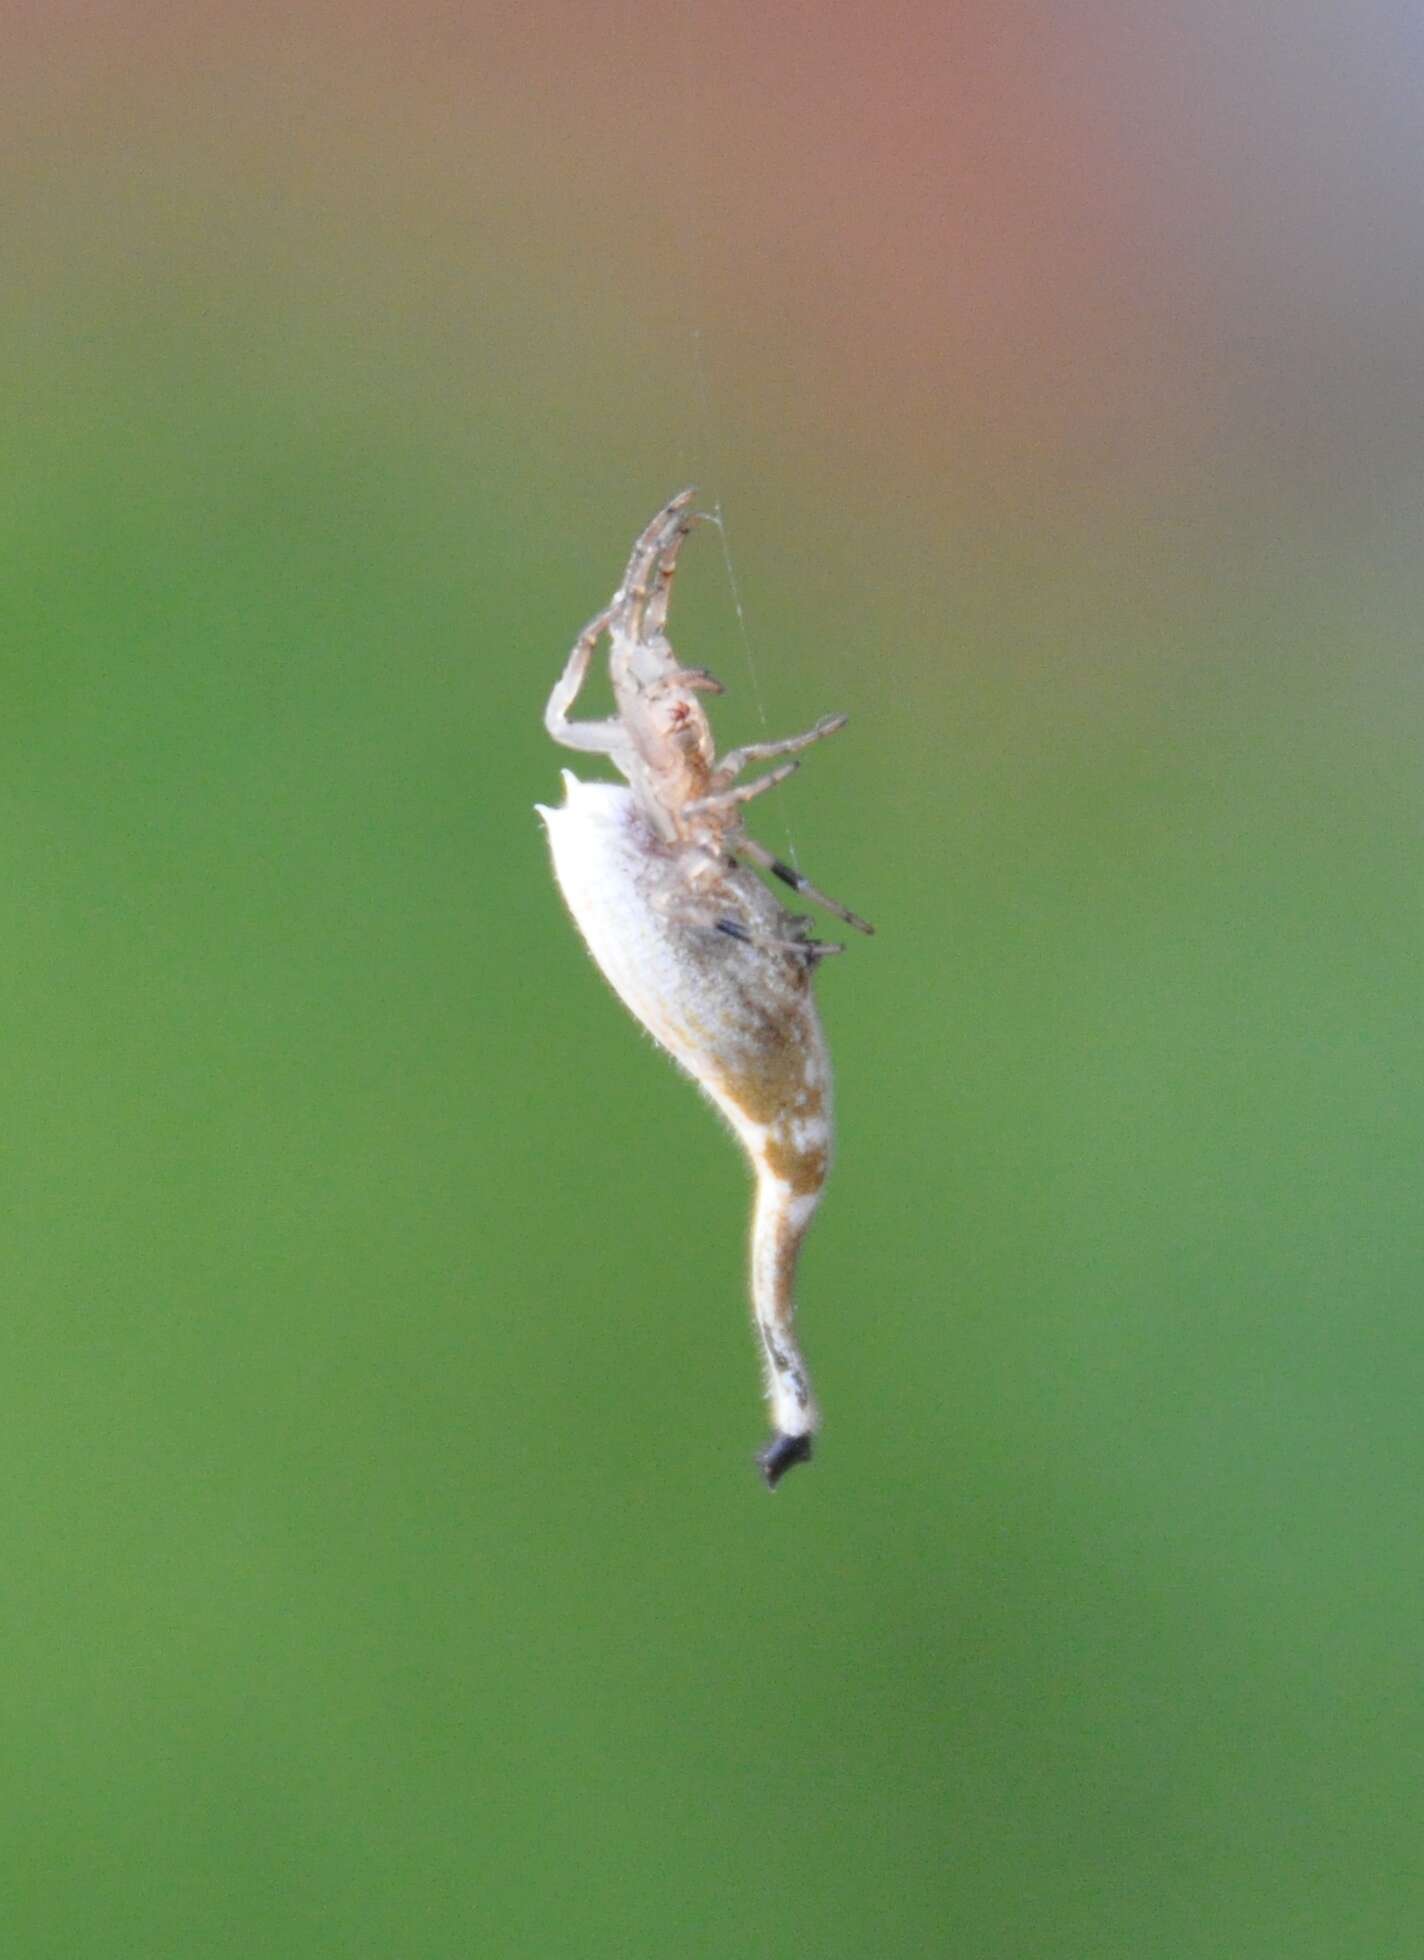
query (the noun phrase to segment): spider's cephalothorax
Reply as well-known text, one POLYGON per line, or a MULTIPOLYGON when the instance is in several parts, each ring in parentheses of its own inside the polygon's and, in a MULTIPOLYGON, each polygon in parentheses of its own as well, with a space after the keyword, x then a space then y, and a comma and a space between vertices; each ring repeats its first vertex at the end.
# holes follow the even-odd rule
POLYGON ((584 783, 565 770, 565 803, 544 810, 559 885, 595 959, 621 999, 722 1109, 753 1160, 757 1181, 751 1260, 752 1304, 763 1349, 775 1435, 759 1460, 773 1488, 787 1468, 809 1457, 818 1415, 793 1330, 795 1261, 828 1173, 832 1135, 829 1061, 810 986, 820 958, 843 949, 810 937, 810 920, 787 913, 746 863, 763 868, 838 918, 866 933, 873 929, 750 838, 743 827, 743 806, 796 770, 795 754, 845 725, 845 716, 826 717, 801 736, 743 746, 718 759, 702 696, 722 691, 706 669, 682 667, 663 632, 678 553, 695 520, 687 489, 665 507, 639 537, 619 591, 579 636, 545 710, 546 728, 565 747, 609 756, 628 784, 584 783), (616 715, 602 723, 569 720, 598 640, 606 632, 616 715), (747 764, 775 760, 779 765, 748 785, 736 781, 747 764))

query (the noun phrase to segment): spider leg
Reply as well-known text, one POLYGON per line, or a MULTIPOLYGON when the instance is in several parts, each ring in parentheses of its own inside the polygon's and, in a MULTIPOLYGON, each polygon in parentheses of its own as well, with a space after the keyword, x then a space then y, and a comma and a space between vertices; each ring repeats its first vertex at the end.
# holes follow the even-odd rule
POLYGON ((704 667, 690 668, 675 667, 662 676, 660 685, 670 689, 682 689, 692 692, 704 692, 719 696, 726 691, 724 685, 704 667))
POLYGON ((576 722, 569 720, 569 711, 585 680, 592 655, 598 639, 610 624, 613 611, 609 608, 590 621, 574 644, 563 672, 549 696, 544 717, 546 730, 557 743, 575 750, 614 755, 627 749, 627 734, 619 720, 576 722))
POLYGON ((728 891, 722 878, 723 862, 707 854, 702 872, 717 874, 705 885, 693 872, 679 891, 661 896, 657 902, 663 915, 680 926, 719 933, 740 943, 764 949, 799 953, 812 961, 844 951, 843 945, 811 939, 809 932, 812 922, 809 915, 781 914, 782 931, 748 922, 737 898, 728 891))
POLYGON ((692 817, 711 814, 724 814, 766 792, 785 780, 799 768, 799 762, 791 761, 783 764, 755 782, 737 787, 718 790, 707 795, 690 801, 684 806, 684 815, 692 817))
POLYGON ((837 943, 817 941, 806 937, 772 934, 748 927, 735 918, 723 917, 714 920, 714 929, 740 942, 760 947, 798 952, 814 960, 844 952, 846 947, 837 943))
POLYGON ((735 850, 755 862, 814 903, 859 931, 869 935, 875 933, 872 925, 824 893, 792 867, 786 864, 754 839, 744 833, 735 842, 735 850))
MULTIPOLYGON (((645 625, 647 636, 651 638, 662 634, 665 625, 679 553, 693 526, 694 517, 690 515, 683 519, 671 540, 664 549, 657 568, 656 583, 648 603, 645 625)), ((722 692, 720 683, 712 683, 712 691, 722 692)), ((695 670, 705 675, 706 669, 695 670)))
POLYGON ((612 608, 621 630, 640 643, 659 634, 666 619, 671 585, 681 547, 695 520, 687 513, 696 491, 689 487, 678 494, 660 511, 637 540, 612 608))
POLYGON ((730 783, 748 763, 757 763, 781 756, 796 754, 847 725, 848 717, 843 714, 822 717, 812 729, 801 734, 779 740, 748 744, 730 751, 717 763, 716 774, 718 779, 730 783))

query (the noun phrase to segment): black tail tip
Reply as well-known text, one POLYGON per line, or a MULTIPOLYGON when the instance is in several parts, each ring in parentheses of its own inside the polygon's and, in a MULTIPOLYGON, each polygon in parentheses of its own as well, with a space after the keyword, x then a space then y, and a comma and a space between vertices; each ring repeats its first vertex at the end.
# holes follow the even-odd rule
POLYGON ((813 1453, 811 1434, 789 1435, 778 1432, 758 1455, 757 1462, 767 1487, 774 1490, 785 1473, 796 1465, 810 1460, 813 1453))

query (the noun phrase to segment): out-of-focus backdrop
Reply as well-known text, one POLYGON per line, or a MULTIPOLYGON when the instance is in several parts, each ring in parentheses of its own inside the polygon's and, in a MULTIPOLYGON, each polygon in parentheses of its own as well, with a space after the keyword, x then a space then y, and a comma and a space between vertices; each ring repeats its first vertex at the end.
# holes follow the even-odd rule
POLYGON ((3 28, 0 813, 5 1139, 0 1475, 4 1498, 3 1949, 18 1960, 777 1954, 1091 1960, 1415 1960, 1420 1942, 1421 1336, 1421 519, 1424 284, 1419 20, 1400 4, 892 5, 170 5, 15 7, 3 28), (829 1420, 819 1460, 768 1499, 750 1465, 763 1425, 743 1298, 746 1181, 732 1143, 604 989, 560 907, 531 805, 558 792, 540 709, 575 630, 613 588, 636 528, 685 480, 724 507, 746 640, 715 531, 693 539, 675 604, 679 649, 728 681, 719 732, 743 740, 845 709, 852 726, 759 811, 761 834, 881 927, 821 976, 838 1077, 840 1160, 803 1272, 802 1323, 829 1420))

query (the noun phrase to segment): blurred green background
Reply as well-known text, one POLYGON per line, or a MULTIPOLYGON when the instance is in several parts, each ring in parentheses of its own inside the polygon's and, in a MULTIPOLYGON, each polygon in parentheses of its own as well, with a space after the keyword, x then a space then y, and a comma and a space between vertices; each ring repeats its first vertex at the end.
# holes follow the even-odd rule
POLYGON ((989 7, 578 9, 169 7, 15 9, 4 31, 2 748, 6 1279, 0 1337, 5 1636, 1 1948, 14 1956, 910 1955, 1349 1960, 1420 1953, 1421 1039, 1419 545, 1424 234, 1416 193, 1421 40, 1407 9, 989 7), (722 673, 724 741, 846 710, 853 727, 763 807, 760 832, 881 928, 821 979, 838 1080, 839 1166, 802 1272, 802 1327, 829 1423, 817 1461, 769 1500, 750 1467, 763 1427, 742 1283, 747 1184, 733 1144, 603 988, 560 907, 531 805, 558 790, 540 710, 574 632, 613 588, 636 528, 685 480, 724 506, 752 659, 713 532, 693 539, 673 615, 680 651, 722 673))

